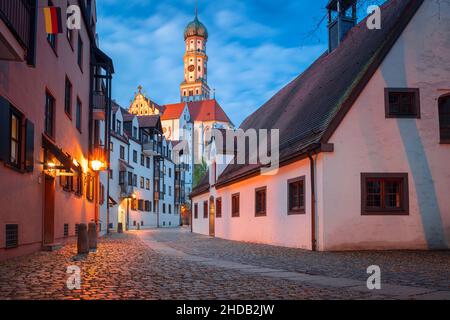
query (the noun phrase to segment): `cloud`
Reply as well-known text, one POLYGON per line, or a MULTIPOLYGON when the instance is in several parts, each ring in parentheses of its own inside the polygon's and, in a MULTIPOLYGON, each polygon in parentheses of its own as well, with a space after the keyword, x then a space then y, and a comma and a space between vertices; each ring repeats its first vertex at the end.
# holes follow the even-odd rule
MULTIPOLYGON (((200 17, 209 30, 210 36, 207 49, 209 57, 209 86, 216 89, 218 101, 238 126, 242 121, 303 70, 325 50, 324 44, 306 46, 302 47, 295 41, 283 41, 282 33, 287 32, 282 27, 269 24, 265 19, 259 19, 253 15, 255 9, 246 6, 247 2, 239 2, 232 8, 233 0, 222 2, 212 1, 204 8, 200 17)), ((179 85, 183 79, 183 70, 182 59, 184 52, 183 29, 193 17, 182 5, 192 9, 193 1, 189 0, 184 1, 144 2, 127 0, 127 11, 119 10, 121 1, 115 0, 107 0, 99 5, 98 31, 100 38, 100 47, 113 58, 116 71, 113 82, 113 96, 119 103, 127 107, 138 85, 142 84, 149 97, 158 103, 165 104, 179 101, 179 85)))

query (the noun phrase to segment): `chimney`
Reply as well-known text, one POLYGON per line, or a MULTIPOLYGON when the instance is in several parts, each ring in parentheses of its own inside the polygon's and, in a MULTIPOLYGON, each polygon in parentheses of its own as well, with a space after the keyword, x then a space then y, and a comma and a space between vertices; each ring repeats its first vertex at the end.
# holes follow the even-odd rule
POLYGON ((337 48, 343 40, 347 34, 349 30, 355 26, 357 20, 356 11, 357 0, 330 0, 327 6, 328 14, 329 45, 329 52, 331 52, 337 48))

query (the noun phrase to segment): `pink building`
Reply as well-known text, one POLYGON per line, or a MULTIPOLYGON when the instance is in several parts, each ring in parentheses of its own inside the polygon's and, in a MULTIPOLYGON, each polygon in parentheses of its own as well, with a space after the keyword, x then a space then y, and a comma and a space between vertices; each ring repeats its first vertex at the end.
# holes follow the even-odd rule
POLYGON ((109 146, 108 137, 102 134, 108 116, 110 104, 110 85, 113 68, 111 60, 97 48, 95 30, 96 20, 95 1, 85 0, 78 1, 70 0, 38 1, 28 0, 0 1, 0 200, 2 207, 0 214, 0 260, 36 251, 43 248, 48 250, 63 244, 67 239, 76 235, 78 224, 95 221, 99 224, 98 206, 104 199, 105 187, 99 184, 98 164, 109 165, 104 146, 109 146), (43 6, 59 6, 63 15, 63 34, 47 35, 45 27, 43 6), (65 18, 66 7, 71 4, 81 8, 81 30, 70 30, 66 27, 65 18))
POLYGON ((448 249, 450 245, 450 144, 450 7, 449 3, 418 0, 389 0, 381 9, 381 29, 369 29, 365 20, 356 25, 356 1, 331 0, 327 7, 329 11, 329 50, 316 60, 311 66, 243 122, 241 129, 280 129, 280 170, 273 176, 260 175, 260 166, 233 164, 233 153, 218 152, 229 165, 214 165, 209 169, 214 171, 192 192, 194 232, 228 239, 315 250, 421 249, 448 249))

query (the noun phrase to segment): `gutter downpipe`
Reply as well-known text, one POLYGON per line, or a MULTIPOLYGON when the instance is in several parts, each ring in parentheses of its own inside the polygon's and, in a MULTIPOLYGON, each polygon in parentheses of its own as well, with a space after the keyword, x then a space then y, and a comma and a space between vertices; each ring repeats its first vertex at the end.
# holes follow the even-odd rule
POLYGON ((316 172, 316 161, 313 157, 311 152, 309 152, 308 157, 310 161, 310 165, 311 187, 311 239, 312 251, 317 251, 316 228, 316 184, 315 180, 316 172))

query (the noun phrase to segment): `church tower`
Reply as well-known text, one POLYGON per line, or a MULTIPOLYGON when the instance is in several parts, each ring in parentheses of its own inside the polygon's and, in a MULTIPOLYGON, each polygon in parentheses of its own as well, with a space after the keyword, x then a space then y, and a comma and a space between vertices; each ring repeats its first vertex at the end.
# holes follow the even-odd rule
POLYGON ((210 89, 207 83, 207 69, 208 57, 206 53, 206 45, 208 38, 208 32, 205 26, 200 21, 199 22, 197 8, 194 20, 186 27, 184 34, 185 43, 184 68, 184 80, 180 86, 181 102, 201 101, 210 99, 210 89))

